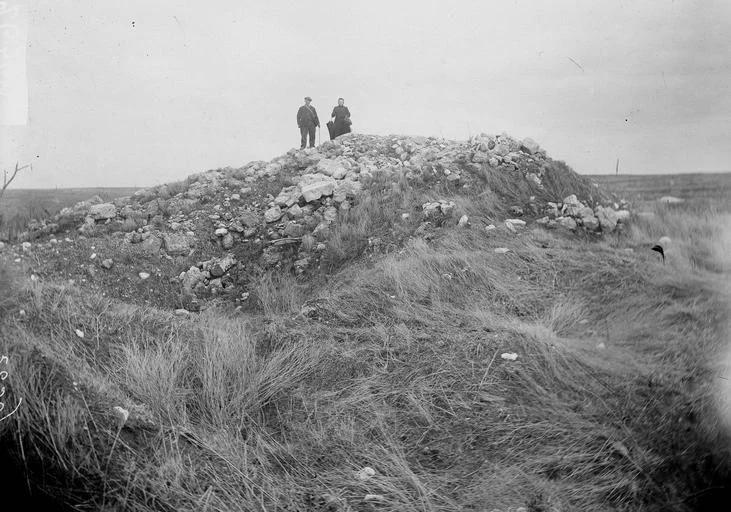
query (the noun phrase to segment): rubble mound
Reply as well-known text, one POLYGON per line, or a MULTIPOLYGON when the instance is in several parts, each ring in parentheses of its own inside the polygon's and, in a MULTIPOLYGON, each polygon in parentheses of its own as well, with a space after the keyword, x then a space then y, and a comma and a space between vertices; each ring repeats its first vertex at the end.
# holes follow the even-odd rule
MULTIPOLYGON (((244 275, 276 267, 290 270, 299 275, 318 268, 335 226, 366 198, 391 186, 420 192, 413 196, 428 199, 406 208, 394 222, 405 221, 414 228, 409 235, 420 236, 431 229, 469 226, 468 218, 455 204, 461 196, 484 205, 493 216, 503 213, 506 227, 513 232, 531 222, 550 228, 585 231, 598 235, 613 231, 629 218, 628 204, 611 203, 602 191, 561 162, 555 161, 532 139, 517 140, 504 133, 500 135, 481 134, 463 142, 432 137, 380 136, 350 133, 311 149, 292 150, 268 162, 254 160, 239 168, 223 168, 195 174, 182 181, 139 190, 134 195, 104 203, 98 196, 65 209, 49 220, 31 222, 21 240, 26 242, 72 230, 87 238, 109 237, 148 256, 162 256, 186 266, 177 276, 182 294, 197 297, 215 294, 237 285, 244 275), (194 265, 187 265, 195 255, 194 265)), ((369 237, 363 248, 381 245, 381 240, 369 237)))

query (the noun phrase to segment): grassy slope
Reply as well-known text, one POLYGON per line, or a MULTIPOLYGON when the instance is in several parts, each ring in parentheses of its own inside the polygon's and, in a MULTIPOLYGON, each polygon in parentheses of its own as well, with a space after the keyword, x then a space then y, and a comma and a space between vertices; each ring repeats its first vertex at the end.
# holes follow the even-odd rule
POLYGON ((262 276, 257 293, 261 312, 244 317, 213 310, 192 318, 176 318, 169 311, 127 305, 76 288, 35 282, 9 284, 14 276, 5 274, 0 301, 2 352, 10 355, 8 404, 25 399, 16 416, 1 425, 24 443, 7 445, 33 471, 32 479, 86 511, 114 505, 127 510, 516 510, 690 510, 722 492, 729 476, 725 437, 713 403, 719 356, 728 334, 729 213, 723 209, 658 207, 656 217, 639 219, 623 235, 596 242, 538 230, 516 236, 502 229, 487 233, 481 225, 495 219, 491 201, 456 197, 460 211, 470 214, 472 229, 444 229, 430 241, 416 238, 386 254, 373 254, 364 235, 399 237, 399 206, 419 203, 406 186, 397 186, 356 206, 331 237, 327 261, 333 273, 326 281, 307 283, 276 274, 262 276), (665 233, 676 241, 664 266, 646 245, 665 233), (132 411, 124 428, 110 409, 118 404, 132 411), (366 465, 376 469, 375 477, 361 482, 353 473, 366 465), (502 360, 502 352, 517 352, 517 362, 502 360), (495 254, 493 247, 511 247, 509 254, 495 254))

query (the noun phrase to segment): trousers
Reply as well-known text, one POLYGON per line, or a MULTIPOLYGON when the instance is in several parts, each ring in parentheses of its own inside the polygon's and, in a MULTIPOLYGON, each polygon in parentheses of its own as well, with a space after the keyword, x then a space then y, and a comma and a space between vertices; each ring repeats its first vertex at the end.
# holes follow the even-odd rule
POLYGON ((310 126, 304 126, 300 127, 301 137, 301 149, 304 149, 307 145, 307 138, 309 134, 309 147, 315 147, 315 138, 316 128, 314 124, 310 126))

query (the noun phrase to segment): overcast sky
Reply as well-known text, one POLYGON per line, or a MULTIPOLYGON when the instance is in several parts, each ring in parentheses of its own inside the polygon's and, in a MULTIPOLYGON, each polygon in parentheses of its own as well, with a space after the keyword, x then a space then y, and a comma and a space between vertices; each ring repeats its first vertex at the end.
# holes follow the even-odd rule
MULTIPOLYGON (((126 0, 122 2, 91 0, 28 1, 15 23, 26 27, 27 125, 0 126, 2 168, 32 161, 33 171, 18 178, 15 187, 146 186, 181 179, 194 172, 273 158, 300 144, 295 115, 305 95, 311 95, 323 125, 341 95, 352 113, 354 131, 375 134, 435 135, 460 140, 481 132, 533 137, 556 159, 564 160, 580 173, 613 173, 617 157, 623 174, 731 171, 731 2, 726 0, 626 1, 405 1, 329 2, 221 0, 197 3, 177 0, 126 0)), ((24 111, 23 93, 7 72, 23 68, 16 62, 1 78, 6 92, 10 83, 14 100, 4 102, 0 120, 18 122, 18 110, 24 111)))

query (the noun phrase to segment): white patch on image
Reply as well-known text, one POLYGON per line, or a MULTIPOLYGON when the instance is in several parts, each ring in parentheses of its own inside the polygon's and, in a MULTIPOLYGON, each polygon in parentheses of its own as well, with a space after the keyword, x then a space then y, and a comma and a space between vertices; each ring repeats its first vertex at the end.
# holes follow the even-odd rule
POLYGON ((27 20, 26 7, 18 2, 0 2, 0 125, 26 125, 28 117, 28 89, 26 67, 27 20))

